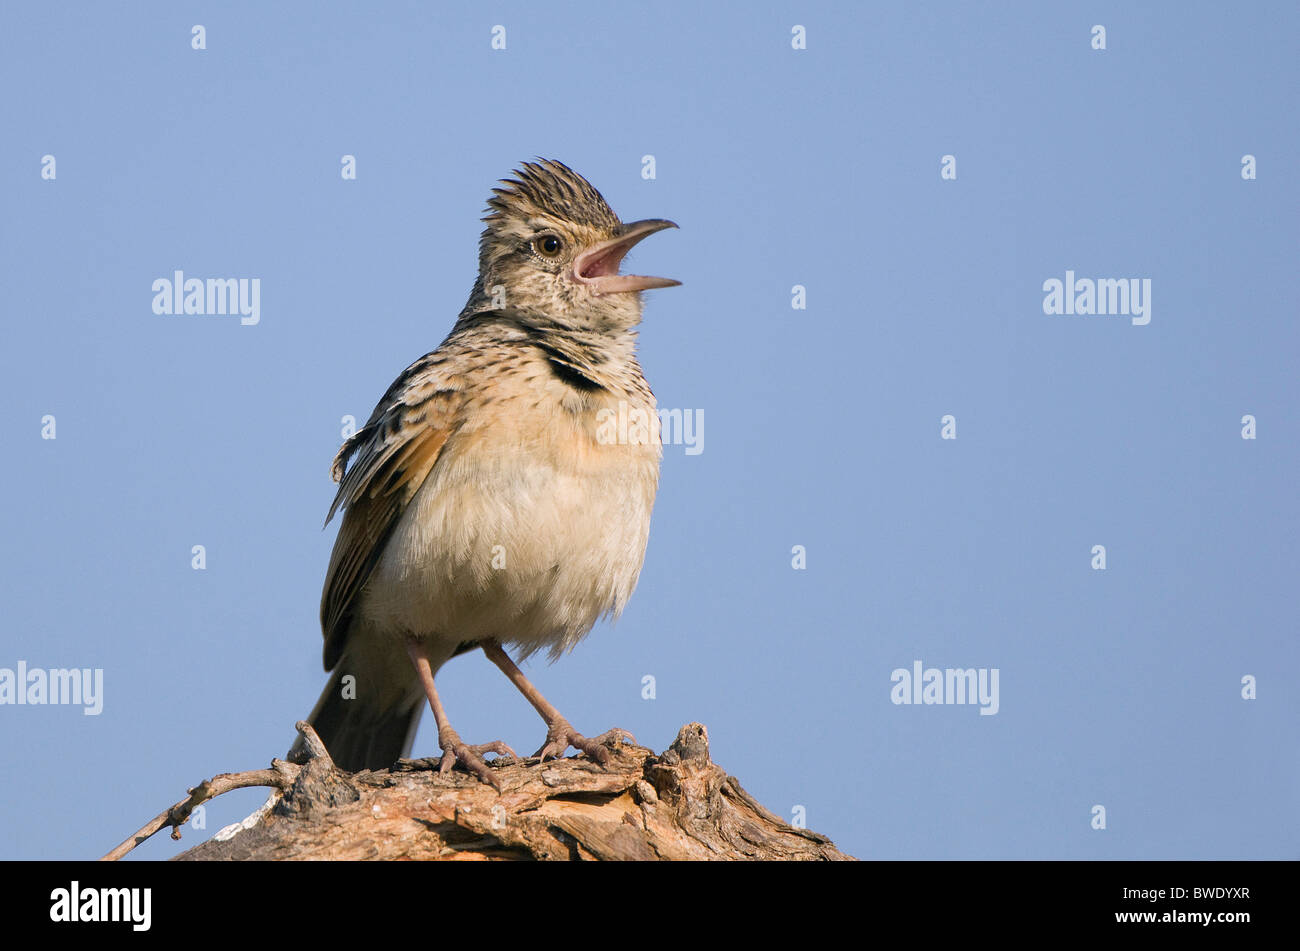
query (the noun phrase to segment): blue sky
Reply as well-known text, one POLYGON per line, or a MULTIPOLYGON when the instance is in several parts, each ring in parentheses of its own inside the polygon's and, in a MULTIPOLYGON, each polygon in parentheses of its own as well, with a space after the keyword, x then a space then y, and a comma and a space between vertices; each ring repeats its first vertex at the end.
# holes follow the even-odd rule
MULTIPOLYGON (((536 659, 525 670, 581 731, 623 726, 660 751, 688 721, 709 726, 714 757, 767 806, 866 858, 1295 858, 1300 845, 1295 574, 1300 570, 1297 389, 1296 7, 1282 4, 664 4, 647 5, 295 4, 6 5, 0 16, 0 259, 6 293, 0 388, 8 424, 0 668, 102 668, 104 709, 0 704, 0 858, 97 857, 201 779, 282 756, 324 683, 317 606, 335 526, 321 531, 344 415, 365 418, 395 375, 442 340, 473 284, 480 214, 493 183, 533 156, 560 158, 587 177, 624 219, 670 217, 682 226, 636 249, 633 269, 682 279, 683 287, 648 293, 640 359, 661 405, 703 418, 703 452, 667 445, 645 569, 627 612, 551 667, 536 659), (154 314, 151 284, 175 272, 260 280, 260 321, 154 314), (1150 318, 1044 314, 1044 282, 1076 278, 1150 280, 1150 318), (891 674, 922 667, 998 670, 998 713, 969 704, 893 704, 891 674), (356 156, 357 179, 341 178, 342 155, 356 156)), ((495 668, 477 653, 449 663, 438 686, 465 740, 540 746, 543 725, 495 668)), ((248 790, 216 801, 180 844, 160 835, 135 854, 165 859, 251 812, 265 796, 248 790)), ((437 753, 427 715, 414 752, 437 753)))

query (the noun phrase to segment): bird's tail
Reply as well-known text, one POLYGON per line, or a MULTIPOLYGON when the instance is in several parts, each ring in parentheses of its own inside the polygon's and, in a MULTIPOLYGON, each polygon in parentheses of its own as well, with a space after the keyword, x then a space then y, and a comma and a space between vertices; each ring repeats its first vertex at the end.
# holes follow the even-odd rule
MULTIPOLYGON (((322 740, 336 765, 350 772, 368 769, 383 769, 409 754, 424 706, 423 693, 406 691, 385 704, 357 695, 355 680, 350 684, 344 682, 348 665, 342 662, 337 665, 308 720, 322 740)), ((287 756, 291 760, 300 760, 305 753, 305 742, 300 734, 287 756)))

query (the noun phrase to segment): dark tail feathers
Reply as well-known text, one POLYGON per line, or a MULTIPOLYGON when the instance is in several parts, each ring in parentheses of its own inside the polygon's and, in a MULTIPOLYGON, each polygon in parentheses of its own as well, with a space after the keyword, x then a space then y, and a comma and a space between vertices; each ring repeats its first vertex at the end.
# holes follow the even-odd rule
MULTIPOLYGON (((349 772, 383 769, 409 754, 423 709, 423 696, 408 698, 386 709, 377 708, 359 698, 345 699, 341 682, 345 665, 338 664, 308 720, 322 740, 336 765, 349 772)), ((300 761, 305 755, 305 743, 300 735, 287 755, 291 761, 300 761)))

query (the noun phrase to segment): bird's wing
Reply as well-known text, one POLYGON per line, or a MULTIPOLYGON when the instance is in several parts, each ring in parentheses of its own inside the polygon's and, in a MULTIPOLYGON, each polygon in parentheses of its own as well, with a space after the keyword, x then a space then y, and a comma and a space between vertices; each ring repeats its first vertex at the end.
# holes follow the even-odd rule
POLYGON ((459 380, 445 370, 445 357, 437 350, 411 365, 390 387, 365 425, 346 441, 335 458, 331 474, 340 485, 326 521, 326 525, 341 507, 345 512, 328 568, 321 604, 325 670, 332 669, 343 652, 352 607, 382 555, 385 545, 407 506, 434 467, 447 440, 461 422, 462 391, 459 380))

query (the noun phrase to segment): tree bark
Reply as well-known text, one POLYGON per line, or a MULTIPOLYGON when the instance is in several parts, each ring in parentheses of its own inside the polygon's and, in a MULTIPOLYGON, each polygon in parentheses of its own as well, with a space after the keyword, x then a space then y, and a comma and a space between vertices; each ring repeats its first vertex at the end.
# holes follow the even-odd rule
POLYGON ((584 756, 545 762, 496 760, 493 767, 502 792, 461 771, 437 772, 438 759, 402 760, 389 769, 348 774, 337 769, 326 755, 315 755, 277 791, 259 813, 177 857, 181 860, 395 860, 849 860, 825 836, 791 826, 762 807, 725 771, 710 761, 706 727, 694 722, 682 728, 671 748, 660 755, 636 746, 617 747, 604 768, 584 756))

